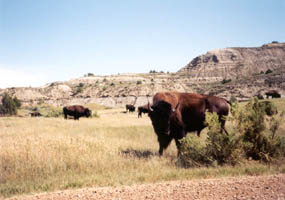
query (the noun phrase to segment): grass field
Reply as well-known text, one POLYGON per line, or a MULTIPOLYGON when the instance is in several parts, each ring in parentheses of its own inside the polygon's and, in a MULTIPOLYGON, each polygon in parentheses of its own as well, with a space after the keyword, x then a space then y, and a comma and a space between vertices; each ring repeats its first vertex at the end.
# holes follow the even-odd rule
MULTIPOLYGON (((174 141, 162 157, 157 156, 158 143, 149 118, 145 115, 138 119, 136 113, 130 114, 123 113, 123 109, 105 109, 100 107, 97 111, 98 117, 89 119, 81 117, 79 121, 56 118, 4 117, 0 118, 0 197, 6 197, 19 194, 93 186, 110 186, 127 185, 165 181, 230 176, 253 175, 285 173, 285 164, 277 165, 265 165, 251 161, 240 166, 233 167, 229 166, 212 168, 201 168, 183 169, 177 163, 177 153, 174 141)), ((274 100, 280 111, 285 111, 285 99, 274 100)), ((283 120, 279 134, 285 134, 285 126, 283 120)), ((206 129, 202 132, 201 141, 206 138, 206 129)))

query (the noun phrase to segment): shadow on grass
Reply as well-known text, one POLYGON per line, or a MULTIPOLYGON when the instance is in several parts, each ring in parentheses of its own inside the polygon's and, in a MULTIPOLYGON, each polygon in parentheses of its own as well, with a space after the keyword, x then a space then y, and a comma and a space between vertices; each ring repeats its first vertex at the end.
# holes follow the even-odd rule
POLYGON ((125 149, 127 150, 123 150, 119 152, 119 156, 120 155, 127 158, 134 158, 145 159, 150 158, 154 156, 157 156, 158 154, 148 150, 141 150, 129 149, 125 149))

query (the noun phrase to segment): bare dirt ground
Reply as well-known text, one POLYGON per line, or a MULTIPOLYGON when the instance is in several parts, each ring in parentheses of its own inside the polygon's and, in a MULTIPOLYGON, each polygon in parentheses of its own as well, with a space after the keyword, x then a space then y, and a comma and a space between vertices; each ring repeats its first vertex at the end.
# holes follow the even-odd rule
POLYGON ((36 200, 40 199, 47 200, 59 200, 82 199, 91 200, 95 199, 106 200, 139 200, 143 199, 148 200, 163 200, 167 199, 180 200, 186 200, 199 199, 203 200, 222 199, 255 199, 262 200, 264 199, 285 200, 285 174, 279 174, 281 175, 261 176, 254 176, 232 177, 212 179, 181 181, 174 181, 151 184, 146 184, 129 186, 113 187, 87 188, 72 190, 68 190, 22 196, 13 197, 8 200, 14 200, 18 199, 25 200, 36 200))

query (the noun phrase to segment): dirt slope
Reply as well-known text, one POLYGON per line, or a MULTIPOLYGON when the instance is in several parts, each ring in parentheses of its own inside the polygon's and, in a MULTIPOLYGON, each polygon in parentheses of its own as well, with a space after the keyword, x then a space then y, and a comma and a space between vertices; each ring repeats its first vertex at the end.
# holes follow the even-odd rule
POLYGON ((229 177, 227 178, 211 179, 197 180, 164 182, 160 183, 129 186, 113 187, 89 188, 73 190, 69 190, 38 194, 27 196, 14 197, 9 200, 21 199, 26 200, 34 200, 38 199, 47 200, 58 200, 81 199, 94 200, 92 199, 109 200, 138 200, 142 199, 155 200, 162 200, 169 199, 186 200, 198 199, 202 200, 211 199, 256 199, 261 200, 266 199, 285 200, 285 174, 279 174, 281 175, 263 176, 229 177))

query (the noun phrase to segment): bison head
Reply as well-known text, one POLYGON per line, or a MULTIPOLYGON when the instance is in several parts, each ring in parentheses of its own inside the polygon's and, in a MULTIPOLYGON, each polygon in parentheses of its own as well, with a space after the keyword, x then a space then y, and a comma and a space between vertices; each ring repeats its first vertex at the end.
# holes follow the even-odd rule
POLYGON ((163 101, 159 101, 152 105, 149 109, 149 116, 152 122, 153 126, 154 129, 157 135, 169 135, 170 127, 170 118, 172 110, 171 104, 170 104, 167 102, 163 101))
POLYGON ((152 122, 153 127, 158 137, 159 147, 160 145, 159 151, 159 155, 163 155, 163 150, 167 148, 167 147, 170 143, 173 137, 170 133, 172 131, 170 130, 172 117, 176 115, 176 110, 178 106, 178 103, 175 109, 172 109, 172 105, 164 101, 159 101, 154 104, 148 109, 149 111, 149 116, 152 122))
POLYGON ((92 113, 92 111, 87 108, 86 108, 84 112, 86 117, 90 117, 92 113))

